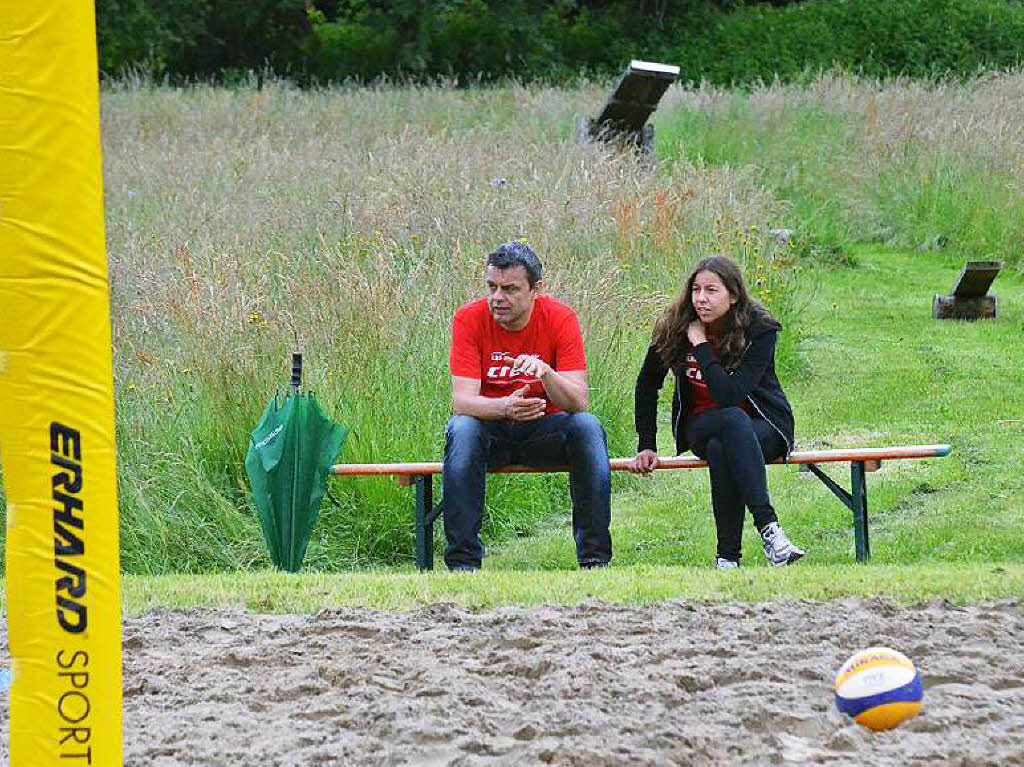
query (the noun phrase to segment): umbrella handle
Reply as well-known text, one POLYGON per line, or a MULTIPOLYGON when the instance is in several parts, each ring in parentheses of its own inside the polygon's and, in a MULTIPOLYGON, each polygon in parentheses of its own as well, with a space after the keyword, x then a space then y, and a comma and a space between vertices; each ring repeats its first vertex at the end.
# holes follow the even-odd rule
POLYGON ((301 385, 302 375, 302 353, 298 352, 293 352, 292 357, 291 388, 297 393, 301 385))

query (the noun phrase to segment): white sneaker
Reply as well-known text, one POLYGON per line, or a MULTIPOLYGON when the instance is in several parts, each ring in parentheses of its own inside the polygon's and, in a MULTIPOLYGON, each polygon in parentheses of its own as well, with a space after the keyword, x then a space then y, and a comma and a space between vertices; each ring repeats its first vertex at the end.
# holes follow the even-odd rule
POLYGON ((804 556, 805 552, 790 541, 777 522, 771 522, 761 532, 765 557, 773 565, 789 565, 804 556))
POLYGON ((739 568, 740 566, 738 561, 717 557, 715 563, 715 567, 720 570, 727 570, 739 568))

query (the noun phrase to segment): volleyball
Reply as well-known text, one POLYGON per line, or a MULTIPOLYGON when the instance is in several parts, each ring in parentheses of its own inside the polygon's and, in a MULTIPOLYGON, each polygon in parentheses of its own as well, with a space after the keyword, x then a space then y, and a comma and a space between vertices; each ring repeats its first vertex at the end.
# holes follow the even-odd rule
POLYGON ((922 706, 923 688, 920 674, 911 660, 898 651, 885 647, 871 647, 853 654, 840 668, 835 678, 834 686, 837 709, 872 730, 885 730, 895 727, 916 715, 922 706))

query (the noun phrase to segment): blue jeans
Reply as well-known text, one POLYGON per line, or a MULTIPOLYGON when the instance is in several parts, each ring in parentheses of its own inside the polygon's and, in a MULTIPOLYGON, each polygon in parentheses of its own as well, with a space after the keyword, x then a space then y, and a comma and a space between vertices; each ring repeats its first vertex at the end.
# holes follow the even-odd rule
POLYGON ((572 502, 572 522, 578 562, 582 565, 607 564, 612 556, 610 532, 610 467, 604 428, 592 414, 558 412, 530 422, 490 421, 464 415, 453 415, 446 428, 443 474, 443 517, 447 544, 444 559, 449 568, 462 566, 479 567, 485 552, 480 535, 487 470, 510 464, 520 464, 538 467, 568 465, 570 469, 569 485, 572 502))

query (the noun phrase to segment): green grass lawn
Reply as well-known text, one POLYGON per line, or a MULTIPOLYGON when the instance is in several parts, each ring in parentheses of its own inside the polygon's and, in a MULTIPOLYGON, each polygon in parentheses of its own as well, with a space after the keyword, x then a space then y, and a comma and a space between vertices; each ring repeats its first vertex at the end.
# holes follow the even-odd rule
MULTIPOLYGON (((850 514, 813 476, 788 466, 770 468, 771 492, 786 528, 809 552, 800 565, 782 569, 766 567, 752 525, 747 526, 745 569, 734 573, 713 572, 714 535, 706 471, 664 472, 649 480, 625 480, 612 499, 615 566, 599 573, 575 571, 567 508, 558 510, 537 534, 492 547, 481 574, 413 573, 408 568, 338 575, 261 573, 202 576, 126 577, 123 588, 128 613, 164 606, 242 606, 254 610, 308 611, 344 604, 393 610, 443 600, 480 608, 503 604, 571 603, 592 598, 641 603, 670 598, 722 601, 879 595, 903 601, 940 597, 957 601, 1024 595, 1024 483, 1017 454, 1024 432, 1024 388, 1019 384, 1024 363, 1024 282, 1016 273, 1004 272, 993 286, 1001 301, 998 320, 974 323, 931 320, 932 294, 949 290, 963 260, 954 255, 910 254, 869 247, 857 253, 857 267, 833 267, 804 274, 800 290, 805 306, 800 370, 785 383, 797 413, 799 448, 820 448, 949 442, 953 453, 941 459, 888 462, 868 479, 873 561, 855 565, 850 514)), ((829 471, 848 487, 846 464, 836 464, 829 471)))
MULTIPOLYGON (((801 286, 804 335, 800 342, 802 366, 785 384, 797 416, 798 449, 945 443, 954 447, 946 458, 887 462, 867 479, 873 564, 1024 562, 1024 481, 1017 452, 1024 439, 1024 342, 1024 283, 1016 272, 1002 272, 993 288, 1000 300, 997 320, 974 323, 932 320, 931 296, 948 292, 964 260, 953 255, 907 254, 874 247, 857 252, 858 266, 822 269, 805 276, 801 286)), ((707 565, 714 555, 714 533, 706 471, 663 472, 614 496, 613 529, 617 565, 707 565)), ((793 467, 769 468, 770 490, 784 526, 808 551, 807 564, 840 565, 854 560, 851 514, 816 478, 793 467)), ((485 565, 492 568, 572 567, 568 515, 559 515, 539 535, 493 547, 485 565)), ((765 568, 755 531, 748 524, 744 565, 765 568)), ((847 464, 825 466, 834 478, 849 489, 847 464)), ((667 451, 669 434, 666 418, 659 435, 667 451)))
MULTIPOLYGON (((112 294, 122 556, 127 606, 193 601, 311 609, 334 600, 390 605, 451 598, 482 604, 576 599, 751 598, 849 593, 963 598, 1019 592, 1024 553, 1024 485, 1018 451, 1024 436, 1024 285, 1020 265, 1021 77, 1015 74, 958 84, 875 83, 829 76, 807 88, 681 91, 657 113, 659 169, 564 140, 578 118, 602 98, 599 90, 398 88, 301 91, 279 82, 259 89, 117 87, 103 94, 104 179, 112 294), (632 450, 632 385, 652 323, 697 257, 721 250, 743 260, 750 281, 788 324, 779 352, 780 373, 796 412, 799 449, 950 442, 952 454, 940 459, 887 462, 867 479, 873 562, 855 566, 850 512, 812 475, 787 466, 768 469, 773 500, 791 537, 809 551, 805 560, 782 573, 768 570, 749 524, 742 577, 724 578, 710 569, 715 539, 706 470, 659 472, 654 478, 613 477, 614 568, 600 575, 576 572, 564 474, 492 478, 485 569, 475 581, 412 573, 412 496, 389 479, 335 479, 305 560, 306 570, 338 575, 270 576, 242 465, 249 435, 298 342, 307 348, 307 384, 351 434, 340 460, 378 462, 437 458, 448 414, 447 333, 453 308, 479 292, 480 254, 511 233, 526 233, 543 254, 551 291, 576 307, 586 332, 593 408, 605 424, 616 456, 632 450), (976 323, 931 320, 931 296, 948 291, 967 257, 1008 261, 994 288, 1001 302, 999 319, 976 323), (775 225, 793 229, 792 245, 783 247, 763 233, 775 225), (145 573, 228 573, 160 578, 145 573), (901 250, 852 242, 899 243, 901 250)), ((671 439, 665 400, 659 437, 667 455, 671 439)), ((825 469, 849 487, 847 464, 825 469)), ((0 496, 0 537, 7 515, 0 496)))
MULTIPOLYGON (((130 614, 161 607, 220 606, 265 611, 310 611, 345 604, 393 610, 443 600, 480 608, 503 604, 572 603, 591 598, 637 603, 673 598, 720 601, 881 595, 903 601, 942 597, 957 601, 1024 595, 1024 484, 1017 452, 1024 432, 1024 388, 1019 384, 1024 363, 1024 280, 1014 273, 1001 274, 994 287, 1001 303, 998 320, 974 323, 931 320, 931 295, 949 290, 962 262, 958 257, 899 253, 876 248, 859 251, 857 267, 832 267, 804 275, 800 291, 806 303, 800 370, 785 383, 798 417, 798 447, 815 448, 949 442, 954 451, 946 458, 889 462, 868 477, 872 563, 855 565, 850 514, 815 478, 790 466, 769 469, 773 497, 787 531, 809 551, 805 560, 790 568, 768 568, 751 525, 747 526, 745 569, 727 574, 711 570, 714 538, 706 470, 662 472, 649 480, 624 479, 613 497, 614 567, 596 573, 576 571, 569 529, 568 502, 536 534, 490 548, 483 572, 475 575, 411 572, 408 567, 355 573, 290 575, 266 572, 187 576, 125 576, 123 589, 125 610, 130 614)), ((845 464, 836 464, 829 471, 848 487, 845 464)), ((668 442, 667 422, 660 435, 668 442)))
POLYGON ((246 609, 256 612, 311 612, 348 606, 386 610, 409 609, 432 603, 454 603, 477 609, 506 605, 573 604, 592 599, 642 605, 671 598, 706 601, 759 601, 778 598, 807 599, 878 596, 904 603, 937 598, 959 603, 1024 594, 1024 564, 1005 564, 822 565, 720 572, 703 567, 615 566, 599 571, 528 571, 489 569, 475 574, 439 572, 426 574, 393 571, 338 574, 288 574, 271 572, 201 575, 126 576, 123 581, 123 609, 128 616, 156 609, 201 607, 246 609))

